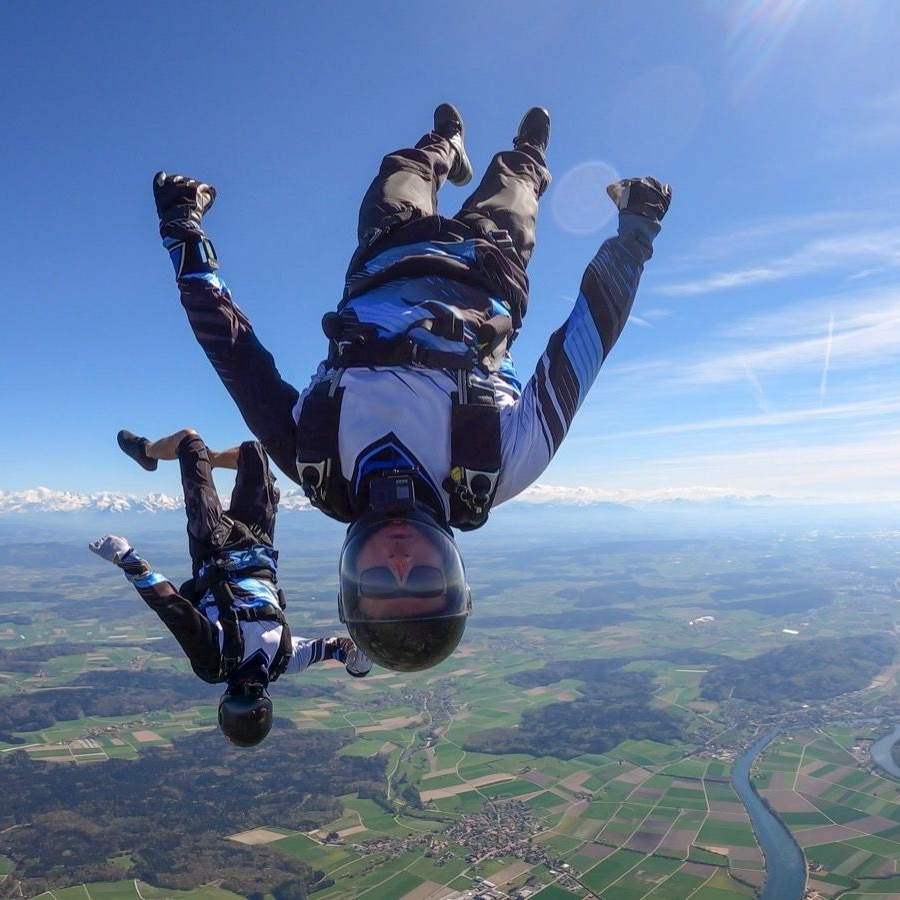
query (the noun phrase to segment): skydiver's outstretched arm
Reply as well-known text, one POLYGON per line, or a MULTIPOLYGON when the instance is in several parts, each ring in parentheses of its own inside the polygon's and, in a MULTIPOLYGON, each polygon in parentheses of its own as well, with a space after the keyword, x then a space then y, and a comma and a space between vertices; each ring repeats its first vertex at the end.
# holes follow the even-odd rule
POLYGON ((670 188, 651 178, 625 180, 607 189, 620 211, 618 234, 604 242, 584 273, 575 307, 564 325, 554 332, 517 404, 503 410, 501 418, 502 463, 495 503, 510 499, 534 482, 547 466, 566 435, 574 416, 627 322, 645 263, 652 257, 652 244, 671 199, 670 188))
POLYGON ((215 189, 201 182, 160 172, 154 178, 153 185, 162 239, 174 265, 182 302, 195 336, 236 404, 249 429, 259 440, 271 458, 287 477, 297 482, 295 426, 293 410, 300 393, 282 378, 271 355, 260 343, 247 316, 234 304, 229 291, 217 273, 218 262, 212 245, 201 228, 202 217, 212 206, 216 196, 215 189))
POLYGON ((107 535, 89 544, 89 549, 102 558, 118 566, 136 589, 144 601, 156 614, 173 635, 197 673, 215 671, 219 663, 219 644, 218 629, 189 600, 185 598, 165 576, 154 571, 148 562, 137 554, 126 539, 115 535, 107 535))
POLYGON ((283 674, 292 674, 300 672, 312 665, 323 661, 334 660, 344 663, 346 671, 354 677, 364 677, 370 672, 373 663, 355 644, 349 637, 337 637, 312 639, 292 637, 292 655, 283 674))

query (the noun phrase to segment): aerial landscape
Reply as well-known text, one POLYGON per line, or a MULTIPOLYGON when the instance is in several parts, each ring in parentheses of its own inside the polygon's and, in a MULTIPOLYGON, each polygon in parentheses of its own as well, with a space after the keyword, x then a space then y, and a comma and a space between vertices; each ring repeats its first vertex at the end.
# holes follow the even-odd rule
POLYGON ((0 4, 3 241, 0 466, 0 900, 899 900, 900 884, 900 183, 900 1, 887 0, 547 0, 206 3, 42 2, 0 4))
MULTIPOLYGON (((0 810, 1 896, 171 897, 470 898, 747 898, 798 858, 808 896, 887 898, 900 891, 900 781, 872 761, 871 747, 900 723, 896 646, 900 584, 897 580, 898 534, 875 519, 867 532, 856 517, 830 527, 818 511, 779 510, 764 503, 654 512, 607 507, 554 510, 520 503, 497 513, 492 537, 467 549, 477 609, 455 657, 412 677, 376 668, 366 680, 345 679, 340 667, 322 667, 273 686, 276 726, 265 746, 249 752, 229 747, 215 732, 216 688, 193 679, 176 645, 126 584, 100 573, 78 532, 116 523, 176 582, 184 568, 177 516, 105 513, 86 523, 63 514, 0 518, 0 574, 16 589, 0 594, 0 761, 5 798, 0 810), (743 756, 763 811, 749 814, 735 773, 743 756), (780 822, 793 850, 780 864, 760 846, 780 822)), ((306 512, 282 516, 280 542, 304 559, 283 569, 289 617, 301 634, 336 630, 328 534, 306 512)))

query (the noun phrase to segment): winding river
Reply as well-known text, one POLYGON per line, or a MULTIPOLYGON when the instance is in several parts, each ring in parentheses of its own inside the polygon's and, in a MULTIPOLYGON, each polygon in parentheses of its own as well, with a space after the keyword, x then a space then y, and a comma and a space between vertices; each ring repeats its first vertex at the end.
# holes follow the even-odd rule
POLYGON ((766 868, 765 880, 759 896, 760 900, 801 900, 806 886, 807 874, 805 858, 796 841, 780 820, 770 810, 750 785, 750 768, 755 759, 774 738, 777 732, 772 732, 757 740, 738 760, 732 770, 732 784, 747 810, 760 847, 764 855, 766 868))
POLYGON ((900 778, 900 769, 894 761, 892 755, 892 746, 900 740, 900 726, 896 726, 893 731, 872 744, 870 752, 872 759, 876 765, 895 777, 900 778))

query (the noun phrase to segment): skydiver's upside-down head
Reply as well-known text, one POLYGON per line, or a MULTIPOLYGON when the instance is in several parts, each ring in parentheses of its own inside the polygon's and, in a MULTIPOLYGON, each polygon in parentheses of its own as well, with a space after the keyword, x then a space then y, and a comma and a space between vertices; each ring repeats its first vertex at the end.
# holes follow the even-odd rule
POLYGON ((218 710, 218 723, 223 734, 234 744, 241 747, 252 747, 262 742, 271 731, 273 720, 273 705, 264 685, 250 681, 243 681, 230 684, 220 699, 218 710))
POLYGON ((428 509, 419 506, 403 512, 380 513, 370 510, 350 526, 342 549, 340 564, 339 614, 356 644, 378 664, 395 671, 416 671, 430 668, 448 657, 460 642, 471 607, 471 599, 460 552, 449 528, 442 527, 428 509))

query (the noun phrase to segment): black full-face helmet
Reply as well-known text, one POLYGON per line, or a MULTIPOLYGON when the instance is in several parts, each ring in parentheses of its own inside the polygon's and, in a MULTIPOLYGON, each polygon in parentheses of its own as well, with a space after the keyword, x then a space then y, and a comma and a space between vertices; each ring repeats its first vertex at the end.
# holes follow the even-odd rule
POLYGON ((425 506, 416 504, 409 508, 372 508, 361 515, 348 529, 340 557, 339 614, 354 641, 373 661, 390 670, 409 672, 427 669, 446 659, 460 642, 472 606, 461 555, 450 530, 425 506), (389 559, 391 548, 404 540, 416 546, 400 563, 389 559))
POLYGON ((241 747, 251 747, 260 743, 270 732, 273 721, 273 705, 263 685, 255 682, 241 682, 234 685, 230 685, 220 699, 218 710, 218 723, 223 734, 234 744, 241 747))

